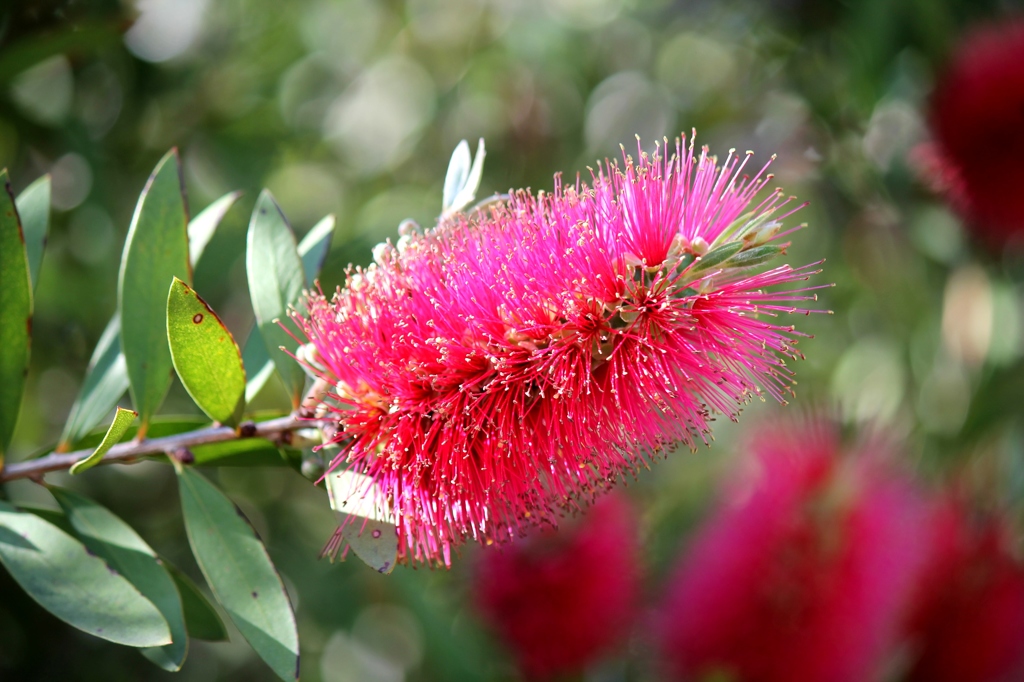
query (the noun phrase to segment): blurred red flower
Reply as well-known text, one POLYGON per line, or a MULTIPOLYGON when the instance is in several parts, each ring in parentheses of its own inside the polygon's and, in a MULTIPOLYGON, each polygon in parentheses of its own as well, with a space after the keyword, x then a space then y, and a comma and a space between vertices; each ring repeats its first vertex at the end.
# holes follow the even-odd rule
POLYGON ((1012 557, 1006 525, 990 519, 973 524, 962 505, 948 500, 940 506, 933 518, 934 547, 910 617, 909 631, 914 659, 906 682, 993 682, 1024 679, 1024 568, 1012 557))
POLYGON ((917 159, 938 190, 944 190, 952 203, 987 241, 999 246, 1024 232, 1024 194, 1020 190, 1024 177, 1024 54, 1024 20, 1015 19, 998 26, 984 27, 969 34, 955 51, 933 94, 930 115, 935 145, 916 152, 917 159))
POLYGON ((754 476, 739 481, 718 512, 698 534, 676 572, 655 624, 671 676, 682 679, 699 679, 716 673, 738 682, 863 682, 877 677, 882 659, 897 635, 914 576, 918 575, 927 548, 919 524, 927 518, 927 505, 904 479, 894 475, 867 446, 843 456, 836 431, 822 423, 799 428, 772 428, 758 432, 753 451, 754 476))
POLYGON ((544 534, 487 550, 479 566, 474 586, 479 609, 514 653, 527 679, 545 679, 580 669, 614 647, 626 634, 635 614, 639 587, 640 568, 637 559, 637 530, 634 515, 627 501, 621 496, 610 495, 594 505, 575 527, 544 534))

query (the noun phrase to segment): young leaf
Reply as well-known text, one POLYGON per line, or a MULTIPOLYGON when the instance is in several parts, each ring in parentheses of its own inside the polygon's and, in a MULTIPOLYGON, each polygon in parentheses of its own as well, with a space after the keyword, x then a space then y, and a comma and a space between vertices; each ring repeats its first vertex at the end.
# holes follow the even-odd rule
POLYGON ((362 561, 381 573, 388 574, 392 572, 397 562, 398 538, 394 515, 387 507, 385 500, 371 477, 348 470, 340 470, 327 475, 326 482, 331 506, 341 517, 343 539, 362 561))
POLYGON ((164 646, 143 649, 141 653, 162 668, 172 672, 180 669, 187 655, 188 643, 181 600, 174 581, 152 549, 129 525, 101 505, 74 492, 51 486, 49 490, 63 510, 78 536, 89 549, 136 587, 143 596, 155 605, 169 625, 172 642, 164 646))
POLYGON ((170 287, 167 300, 167 319, 168 339, 174 366, 182 383, 197 405, 214 421, 233 426, 237 425, 245 405, 244 398, 246 379, 240 351, 233 337, 213 310, 191 287, 175 277, 170 287))
POLYGON ((167 283, 174 277, 191 282, 187 232, 188 216, 177 151, 173 149, 160 161, 143 190, 134 214, 121 261, 118 291, 121 326, 121 345, 126 361, 133 404, 140 414, 140 430, 144 434, 150 420, 162 402, 170 385, 172 361, 168 347, 166 317, 167 283))
POLYGON ((335 216, 331 214, 320 220, 303 238, 298 244, 297 251, 302 261, 305 278, 305 286, 308 288, 312 287, 320 272, 330 249, 331 243, 336 222, 335 216))
POLYGON ((179 468, 178 477, 183 513, 189 542, 201 570, 215 596, 242 634, 266 663, 282 680, 297 680, 299 676, 299 653, 297 629, 293 611, 282 581, 276 571, 264 546, 242 514, 228 498, 196 471, 188 468, 179 468))
POLYGON ((0 501, 0 561, 24 590, 39 604, 58 618, 85 632, 116 643, 137 647, 163 646, 171 642, 170 629, 160 611, 129 582, 98 557, 90 553, 79 541, 36 515, 18 510, 0 501))
POLYGON ((453 209, 456 197, 465 185, 470 172, 471 158, 469 146, 466 140, 462 140, 453 151, 444 182, 442 204, 442 212, 447 212, 453 209))
POLYGON ((106 453, 114 444, 118 443, 137 416, 138 412, 118 407, 114 417, 102 441, 88 457, 75 463, 70 469, 71 474, 78 474, 98 464, 106 453))
POLYGON ((689 270, 689 274, 694 274, 714 267, 724 262, 739 252, 743 246, 743 242, 737 241, 728 243, 714 249, 698 259, 689 270))
POLYGON ((242 193, 238 191, 234 191, 223 196, 212 203, 189 222, 188 231, 190 261, 194 269, 202 254, 223 218, 242 193))
POLYGON ((33 300, 30 272, 24 237, 6 171, 0 172, 0 184, 4 185, 0 193, 0 469, 12 436, 20 408, 25 379, 29 365, 33 300))
MULTIPOLYGON (((452 198, 450 204, 445 207, 444 213, 460 211, 470 204, 475 199, 482 177, 482 171, 484 159, 486 155, 484 141, 481 137, 478 143, 478 149, 471 168, 465 176, 462 185, 452 198)), ((464 145, 468 161, 468 146, 463 140, 459 147, 464 145)), ((455 153, 451 160, 455 162, 455 153)), ((447 195, 447 177, 446 179, 446 197, 447 195)))
POLYGON ((38 275, 42 260, 50 222, 51 179, 48 174, 39 178, 27 187, 16 199, 16 205, 22 224, 33 290, 38 282, 38 275))
POLYGON ((57 447, 57 452, 65 452, 90 431, 112 410, 128 388, 127 366, 120 348, 120 316, 115 313, 101 336, 93 353, 81 388, 73 406, 57 447))
POLYGON ((728 260, 727 265, 730 267, 748 267, 761 264, 773 259, 783 252, 783 247, 772 245, 764 245, 751 248, 737 254, 728 260))
POLYGON ((247 277, 257 324, 269 355, 283 380, 292 399, 293 407, 298 407, 305 381, 305 374, 300 365, 287 353, 279 349, 283 346, 294 354, 298 344, 277 322, 288 320, 288 307, 298 303, 304 283, 303 265, 298 255, 294 235, 284 216, 269 192, 265 189, 258 198, 249 227, 247 242, 247 277))
POLYGON ((226 641, 228 637, 227 629, 214 607, 191 579, 176 567, 163 559, 163 564, 170 574, 176 584, 181 600, 187 632, 190 637, 210 641, 226 641))

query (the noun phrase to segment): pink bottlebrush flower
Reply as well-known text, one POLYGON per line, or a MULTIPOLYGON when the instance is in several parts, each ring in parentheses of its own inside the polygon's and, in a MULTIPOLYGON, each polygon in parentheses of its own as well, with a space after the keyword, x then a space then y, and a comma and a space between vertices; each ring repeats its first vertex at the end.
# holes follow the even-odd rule
POLYGON ((951 201, 984 239, 1000 247, 1012 237, 1024 234, 1024 195, 1018 190, 1024 179, 1024 113, 1024 19, 1011 19, 997 26, 984 27, 969 34, 956 50, 932 97, 930 116, 935 142, 930 152, 917 152, 925 172, 937 186, 946 191, 951 201))
POLYGON ((715 516, 699 531, 671 580, 668 594, 653 623, 672 679, 702 679, 716 673, 736 682, 864 682, 876 679, 898 631, 912 582, 918 577, 927 545, 921 537, 920 523, 927 519, 928 507, 905 480, 887 470, 869 445, 844 456, 835 429, 820 422, 805 428, 779 427, 758 431, 753 447, 753 474, 739 481, 715 516))
POLYGON ((589 186, 580 181, 565 187, 557 177, 553 193, 520 191, 487 212, 456 216, 423 233, 408 231, 395 246, 383 244, 375 252, 375 265, 353 271, 330 301, 319 291, 308 295, 308 316, 294 318, 313 347, 324 378, 336 387, 339 453, 332 463, 373 477, 396 515, 401 559, 450 564, 450 547, 470 537, 485 543, 514 537, 521 528, 579 504, 676 442, 706 441, 712 411, 735 418, 741 404, 762 393, 782 401, 791 377, 782 357, 796 357, 794 328, 775 320, 812 296, 807 287, 777 293, 771 288, 806 280, 816 268, 781 265, 759 273, 755 267, 784 250, 780 239, 794 230, 781 224, 795 209, 779 189, 758 198, 771 179, 764 166, 751 177, 743 174, 749 159, 730 154, 724 162, 677 142, 673 156, 641 154, 639 162, 599 165, 589 186))
POLYGON ((520 540, 507 545, 487 550, 477 568, 474 590, 479 609, 514 653, 526 679, 537 680, 577 671, 607 652, 625 637, 635 614, 639 588, 637 527, 632 510, 624 498, 612 495, 598 502, 575 527, 520 540))
POLYGON ((1024 567, 1011 554, 1012 542, 1005 524, 993 518, 974 524, 962 504, 947 499, 937 510, 931 522, 934 546, 908 624, 912 664, 906 678, 907 682, 1007 682, 1024 678, 1024 567))

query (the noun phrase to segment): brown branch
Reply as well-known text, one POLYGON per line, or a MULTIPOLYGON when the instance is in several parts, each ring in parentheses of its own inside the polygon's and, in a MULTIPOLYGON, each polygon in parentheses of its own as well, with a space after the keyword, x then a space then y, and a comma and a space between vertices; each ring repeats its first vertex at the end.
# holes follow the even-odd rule
MULTIPOLYGON (((103 457, 99 464, 130 462, 140 457, 182 451, 197 446, 234 440, 243 438, 254 437, 277 441, 297 430, 322 426, 321 420, 302 418, 294 414, 254 424, 249 422, 236 429, 226 426, 212 426, 189 432, 157 438, 115 444, 103 457)), ((67 469, 80 460, 89 456, 93 450, 85 449, 63 454, 54 453, 35 459, 7 464, 0 472, 0 483, 23 478, 37 478, 48 472, 67 469)))

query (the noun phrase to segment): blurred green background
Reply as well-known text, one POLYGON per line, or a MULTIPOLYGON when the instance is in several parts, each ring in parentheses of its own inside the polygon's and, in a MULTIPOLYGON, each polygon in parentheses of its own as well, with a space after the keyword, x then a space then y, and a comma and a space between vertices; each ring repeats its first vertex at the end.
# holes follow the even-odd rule
MULTIPOLYGON (((93 347, 115 307, 117 267, 134 204, 151 168, 172 145, 181 149, 193 215, 227 190, 244 191, 196 268, 195 286, 240 338, 253 322, 244 269, 245 226, 259 189, 270 188, 300 236, 328 212, 340 221, 321 281, 326 291, 342 282, 347 263, 369 263, 371 249, 408 217, 430 226, 440 211, 441 186, 450 153, 459 140, 485 137, 488 154, 480 196, 517 187, 549 188, 556 171, 573 176, 641 136, 645 144, 695 128, 714 152, 753 149, 761 161, 774 153, 777 184, 811 204, 796 216, 810 226, 795 236, 789 259, 795 265, 827 258, 819 283, 836 282, 817 305, 836 314, 795 320, 813 338, 800 342, 808 360, 797 364, 798 398, 791 406, 749 405, 739 427, 721 422, 712 449, 674 454, 630 485, 643 521, 645 559, 652 589, 700 516, 745 427, 784 413, 830 409, 849 424, 881 424, 908 441, 909 464, 933 479, 956 477, 989 505, 1016 505, 1024 492, 1024 430, 1016 423, 1024 393, 1022 325, 1024 262, 1019 253, 994 253, 973 242, 955 215, 921 185, 906 157, 928 135, 925 108, 936 71, 964 28, 1012 10, 1012 3, 977 0, 738 1, 596 0, 140 0, 26 1, 0 9, 0 167, 9 167, 16 193, 45 171, 53 174, 53 221, 37 294, 31 373, 11 460, 54 442, 69 412, 93 347)), ((356 561, 333 565, 316 557, 335 525, 324 494, 288 468, 211 471, 258 527, 298 609, 304 681, 515 679, 513 661, 481 629, 466 594, 477 548, 466 547, 450 572, 400 568, 385 578, 356 561)), ((42 611, 0 571, 0 679, 114 680, 173 679, 133 652, 81 634, 42 611)), ((151 463, 98 469, 70 483, 63 473, 49 479, 87 492, 132 523, 155 548, 194 575, 170 468, 151 463)), ((273 679, 236 633, 232 644, 194 643, 179 681, 273 679)), ((588 676, 588 680, 653 679, 641 640, 588 676)), ((29 482, 7 484, 10 499, 53 505, 46 492, 29 482)), ((164 407, 165 414, 196 411, 178 384, 164 407)), ((288 407, 281 387, 270 386, 258 400, 264 407, 288 407)))

